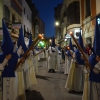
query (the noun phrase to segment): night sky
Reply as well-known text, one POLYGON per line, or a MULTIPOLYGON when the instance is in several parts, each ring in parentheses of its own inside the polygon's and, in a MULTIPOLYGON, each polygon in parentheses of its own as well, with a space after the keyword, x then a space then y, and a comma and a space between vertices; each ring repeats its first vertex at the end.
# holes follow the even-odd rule
POLYGON ((35 4, 38 11, 39 9, 39 15, 41 19, 42 19, 45 24, 45 33, 47 37, 51 37, 54 36, 55 32, 54 25, 54 7, 55 7, 59 4, 63 2, 63 0, 32 0, 35 4))

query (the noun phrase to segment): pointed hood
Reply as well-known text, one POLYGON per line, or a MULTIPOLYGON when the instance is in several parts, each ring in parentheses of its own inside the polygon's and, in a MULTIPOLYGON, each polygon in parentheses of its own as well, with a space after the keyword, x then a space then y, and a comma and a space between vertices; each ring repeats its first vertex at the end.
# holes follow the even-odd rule
POLYGON ((26 52, 27 48, 25 43, 23 33, 22 27, 21 25, 19 36, 17 43, 18 45, 18 49, 21 45, 23 47, 21 48, 25 51, 23 52, 26 52))
POLYGON ((31 46, 33 42, 32 41, 32 34, 30 32, 29 44, 29 48, 31 46))
POLYGON ((3 53, 7 55, 12 53, 14 48, 14 45, 12 41, 9 33, 6 26, 5 22, 2 20, 3 34, 3 38, 1 47, 3 52, 3 53))
POLYGON ((70 40, 69 45, 70 49, 74 51, 74 49, 72 44, 71 37, 70 40))
POLYGON ((55 47, 55 37, 53 35, 52 40, 52 42, 51 47, 55 47))
POLYGON ((81 35, 81 31, 79 34, 79 37, 78 42, 81 47, 83 50, 84 52, 84 48, 83 39, 81 35))
POLYGON ((94 33, 95 31, 94 36, 94 40, 93 47, 95 52, 99 57, 100 55, 100 38, 99 40, 100 35, 100 31, 99 26, 97 20, 97 16, 96 18, 95 26, 95 30, 94 33))

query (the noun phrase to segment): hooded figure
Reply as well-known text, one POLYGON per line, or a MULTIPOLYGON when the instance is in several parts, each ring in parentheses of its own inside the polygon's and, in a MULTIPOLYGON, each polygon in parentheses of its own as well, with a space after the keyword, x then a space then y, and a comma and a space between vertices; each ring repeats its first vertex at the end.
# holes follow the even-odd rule
POLYGON ((48 49, 49 54, 48 61, 48 69, 49 71, 47 72, 51 72, 55 73, 56 60, 56 55, 55 42, 55 38, 53 36, 52 41, 52 43, 50 47, 48 49))
MULTIPOLYGON (((89 62, 92 68, 90 70, 89 80, 90 82, 90 87, 88 89, 88 94, 90 95, 86 96, 88 95, 84 96, 83 94, 83 100, 100 100, 100 61, 96 60, 96 57, 99 56, 100 58, 100 44, 99 46, 100 42, 100 39, 97 37, 100 37, 100 31, 99 26, 97 20, 98 17, 96 17, 95 30, 94 36, 94 40, 92 52, 93 52, 91 56, 89 58, 89 62)), ((86 92, 85 90, 85 92, 84 95, 86 92)))
MULTIPOLYGON (((21 25, 19 37, 17 42, 18 48, 21 48, 24 52, 23 53, 27 51, 27 49, 24 39, 23 30, 21 25)), ((21 56, 22 56, 22 55, 21 54, 21 56)))
MULTIPOLYGON (((81 54, 78 49, 76 49, 73 55, 74 61, 73 66, 73 70, 70 70, 71 72, 69 76, 68 80, 65 87, 70 91, 71 90, 73 90, 77 92, 82 92, 83 90, 84 75, 83 70, 84 64, 84 62, 83 58, 80 57, 82 57, 81 54)), ((78 43, 81 47, 82 48, 84 49, 82 37, 80 32, 78 43)))
POLYGON ((62 54, 61 47, 58 43, 58 47, 57 58, 57 67, 59 71, 60 73, 61 71, 61 67, 60 62, 61 64, 61 60, 62 54))
MULTIPOLYGON (((66 88, 70 91, 73 90, 73 83, 74 79, 75 67, 75 60, 76 59, 71 59, 71 61, 69 69, 69 73, 66 81, 65 88, 66 88)), ((69 51, 71 52, 68 52, 72 54, 70 55, 74 58, 74 52, 75 54, 74 50, 74 46, 73 46, 70 38, 70 43, 69 44, 70 50, 69 51)), ((68 61, 67 60, 67 62, 68 62, 68 61)))
MULTIPOLYGON (((16 80, 17 80, 16 83, 16 91, 17 89, 16 97, 19 99, 17 100, 24 100, 26 98, 25 95, 25 86, 24 81, 23 68, 25 67, 25 63, 21 64, 20 64, 16 71, 16 77, 17 75, 16 80), (22 99, 22 98, 23 98, 24 99, 22 99)), ((24 52, 26 52, 27 48, 25 44, 24 39, 22 27, 21 25, 19 36, 17 43, 18 47, 17 53, 19 57, 19 61, 22 56, 23 56, 24 52)))
MULTIPOLYGON (((76 67, 74 77, 75 75, 74 81, 74 85, 73 86, 74 90, 78 92, 82 92, 83 91, 84 81, 84 67, 85 65, 83 57, 77 48, 75 51, 75 53, 74 57, 76 62, 75 61, 75 65, 76 67)), ((81 31, 79 35, 78 43, 84 52, 84 47, 83 40, 81 35, 81 31)), ((85 52, 84 53, 85 55, 85 52)))
MULTIPOLYGON (((33 53, 32 49, 31 51, 30 49, 30 54, 28 58, 26 59, 25 63, 24 76, 25 74, 24 80, 25 78, 25 86, 26 84, 25 89, 29 90, 27 89, 31 90, 33 85, 36 85, 37 83, 35 74, 35 70, 34 70, 36 66, 35 66, 33 62, 34 62, 33 53)), ((29 42, 29 46, 31 46, 33 42, 32 41, 32 34, 30 34, 29 42)))
POLYGON ((9 61, 5 68, 4 67, 4 71, 2 73, 2 77, 15 77, 15 73, 14 70, 17 63, 18 57, 16 53, 13 53, 14 45, 12 41, 6 26, 4 22, 5 21, 2 21, 3 29, 3 39, 1 48, 3 52, 2 55, 3 56, 2 59, 4 57, 5 59, 6 55, 11 54, 12 56, 12 57, 9 61))
POLYGON ((68 45, 67 50, 65 54, 66 54, 65 57, 65 69, 64 74, 69 74, 69 70, 70 66, 73 53, 73 47, 71 39, 70 38, 69 47, 68 45))
POLYGON ((3 20, 2 21, 3 33, 3 37, 1 49, 2 49, 2 54, 0 56, 0 62, 1 62, 5 59, 7 55, 11 54, 11 58, 5 66, 5 67, 2 73, 3 81, 3 100, 9 100, 7 99, 11 100, 15 100, 15 95, 14 97, 15 93, 15 83, 14 85, 15 77, 15 70, 14 72, 17 63, 18 61, 18 57, 17 53, 13 52, 14 48, 14 45, 12 41, 9 33, 5 24, 3 20))

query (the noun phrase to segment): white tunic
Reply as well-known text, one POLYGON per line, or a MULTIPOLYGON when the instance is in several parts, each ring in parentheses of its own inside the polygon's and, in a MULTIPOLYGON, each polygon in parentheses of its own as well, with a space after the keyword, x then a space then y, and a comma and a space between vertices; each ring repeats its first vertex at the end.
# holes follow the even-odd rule
POLYGON ((58 53, 57 62, 58 71, 61 72, 61 67, 60 62, 61 64, 61 56, 62 58, 61 54, 62 54, 58 49, 58 53))
MULTIPOLYGON (((40 54, 39 54, 35 56, 33 56, 33 61, 35 73, 36 75, 38 72, 38 60, 40 60, 40 54)), ((35 50, 34 52, 35 54, 39 53, 39 51, 35 50)))
MULTIPOLYGON (((64 74, 69 74, 69 70, 71 62, 72 57, 70 55, 69 58, 66 51, 65 60, 65 69, 64 74)), ((71 49, 70 51, 72 54, 73 56, 73 51, 71 49)))
POLYGON ((51 45, 48 50, 49 54, 48 61, 48 69, 55 69, 56 64, 56 49, 52 47, 52 48, 55 52, 52 52, 51 47, 51 45))

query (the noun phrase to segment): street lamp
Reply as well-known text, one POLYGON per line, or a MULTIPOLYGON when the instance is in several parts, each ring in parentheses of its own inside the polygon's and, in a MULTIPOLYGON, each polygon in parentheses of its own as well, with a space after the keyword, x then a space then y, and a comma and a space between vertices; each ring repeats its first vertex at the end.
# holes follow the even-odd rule
POLYGON ((60 25, 58 21, 56 21, 55 24, 55 26, 59 26, 60 25))
POLYGON ((50 44, 52 40, 50 38, 49 42, 50 40, 50 44))

